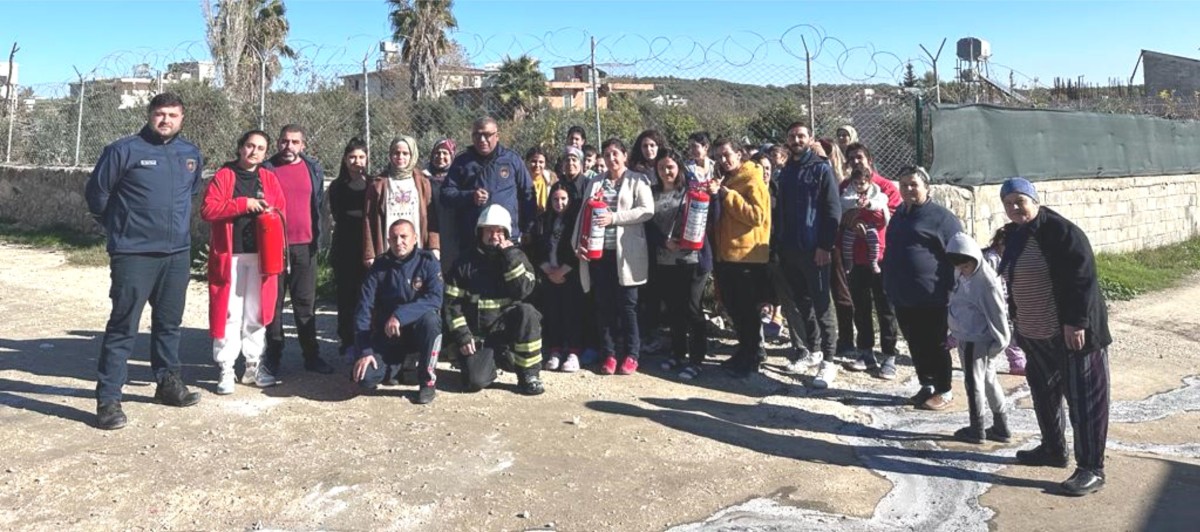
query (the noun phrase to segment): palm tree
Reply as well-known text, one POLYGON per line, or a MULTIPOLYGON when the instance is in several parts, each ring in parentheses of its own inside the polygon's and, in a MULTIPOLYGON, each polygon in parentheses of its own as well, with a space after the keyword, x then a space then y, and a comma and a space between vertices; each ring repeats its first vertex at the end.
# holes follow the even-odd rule
POLYGON ((286 44, 289 27, 286 17, 286 8, 281 0, 222 0, 215 2, 204 0, 203 9, 207 27, 207 38, 211 53, 223 80, 223 85, 234 101, 245 102, 257 99, 261 85, 263 60, 266 61, 266 83, 268 87, 281 71, 279 56, 294 58, 297 53, 286 44))
POLYGON ((546 90, 546 76, 540 71, 539 61, 526 55, 522 55, 516 59, 506 58, 499 68, 497 74, 495 84, 499 100, 509 115, 518 120, 522 118, 537 105, 540 97, 544 95, 546 90))
POLYGON ((412 99, 417 100, 432 98, 439 94, 438 66, 440 57, 453 50, 453 41, 447 37, 447 30, 457 29, 457 22, 451 11, 453 0, 386 0, 391 8, 390 18, 394 41, 401 44, 401 58, 409 65, 412 99))

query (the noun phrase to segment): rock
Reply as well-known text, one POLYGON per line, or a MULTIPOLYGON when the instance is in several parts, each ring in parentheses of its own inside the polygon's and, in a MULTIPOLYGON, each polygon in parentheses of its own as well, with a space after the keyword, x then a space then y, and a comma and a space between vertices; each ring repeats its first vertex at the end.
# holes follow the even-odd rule
POLYGON ((525 519, 529 518, 531 514, 528 510, 526 510, 519 513, 515 515, 519 518, 525 519))

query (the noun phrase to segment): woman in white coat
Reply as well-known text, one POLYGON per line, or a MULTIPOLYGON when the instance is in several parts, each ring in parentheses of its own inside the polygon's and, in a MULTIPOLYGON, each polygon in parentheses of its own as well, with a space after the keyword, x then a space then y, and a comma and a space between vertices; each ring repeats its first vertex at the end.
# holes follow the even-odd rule
MULTIPOLYGON (((637 311, 638 287, 646 283, 649 266, 649 255, 644 225, 654 214, 654 204, 649 178, 644 174, 626 168, 627 148, 620 139, 610 138, 602 144, 602 153, 608 171, 591 179, 584 189, 583 199, 598 198, 607 203, 607 209, 593 214, 592 223, 604 228, 603 256, 589 261, 576 233, 574 243, 580 259, 588 265, 581 268, 580 279, 585 292, 594 289, 603 360, 601 372, 610 375, 614 373, 628 375, 637 371, 640 346, 637 311), (622 351, 617 350, 617 337, 621 337, 622 351), (618 368, 618 352, 622 356, 618 368)), ((584 204, 575 227, 580 227, 588 207, 584 204)))

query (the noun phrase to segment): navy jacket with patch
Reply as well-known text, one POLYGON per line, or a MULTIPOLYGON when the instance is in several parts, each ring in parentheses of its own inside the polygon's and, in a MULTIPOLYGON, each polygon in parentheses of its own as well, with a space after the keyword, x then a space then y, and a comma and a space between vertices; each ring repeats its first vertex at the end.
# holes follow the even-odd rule
POLYGON ((191 250, 190 226, 193 196, 202 188, 203 161, 198 147, 177 135, 164 141, 150 126, 145 126, 138 134, 121 139, 105 147, 85 187, 85 195, 90 212, 106 232, 108 254, 173 253, 191 250))
POLYGON ((395 316, 402 327, 410 325, 430 311, 440 314, 443 298, 443 285, 440 263, 430 250, 416 249, 402 260, 389 251, 376 259, 364 279, 360 298, 355 317, 356 345, 361 351, 371 347, 372 333, 382 334, 384 326, 390 317, 395 316))
MULTIPOLYGON (((525 232, 530 231, 535 220, 536 210, 532 179, 522 159, 514 151, 498 145, 488 157, 481 157, 472 146, 455 158, 447 174, 446 184, 441 188, 441 200, 458 212, 458 227, 474 229, 479 215, 487 205, 498 204, 505 208, 514 219, 510 237, 514 242, 525 232), (477 188, 487 189, 489 196, 488 202, 481 207, 474 204, 474 195, 477 188)), ((462 238, 464 251, 477 244, 477 238, 462 238)))

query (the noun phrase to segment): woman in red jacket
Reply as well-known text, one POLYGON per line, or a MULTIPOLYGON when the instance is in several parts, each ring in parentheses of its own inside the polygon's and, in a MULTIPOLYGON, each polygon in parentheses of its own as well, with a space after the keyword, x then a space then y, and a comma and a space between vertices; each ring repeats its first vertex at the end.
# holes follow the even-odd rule
POLYGON ((269 209, 277 210, 281 217, 285 211, 285 199, 275 174, 261 167, 271 142, 267 134, 257 129, 242 135, 237 144, 237 160, 225 164, 208 184, 201 211, 202 219, 211 224, 210 250, 208 263, 210 335, 213 339, 213 356, 220 369, 217 394, 231 394, 234 389, 234 364, 240 353, 246 357, 246 367, 243 383, 255 383, 259 359, 265 347, 265 326, 272 321, 277 293, 277 275, 263 275, 260 268, 260 253, 282 252, 282 248, 277 250, 266 249, 269 243, 258 241, 258 215, 269 209))

